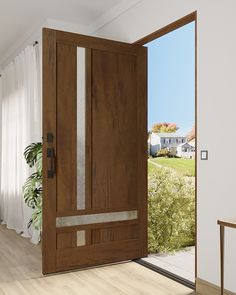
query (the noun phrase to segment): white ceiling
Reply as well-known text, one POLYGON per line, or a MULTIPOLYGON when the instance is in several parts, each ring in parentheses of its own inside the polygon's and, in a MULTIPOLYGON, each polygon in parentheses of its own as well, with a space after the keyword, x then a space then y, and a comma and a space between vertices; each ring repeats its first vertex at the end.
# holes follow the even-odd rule
POLYGON ((0 0, 0 61, 6 55, 8 50, 13 47, 15 43, 27 33, 33 29, 38 27, 44 23, 49 19, 53 19, 87 26, 91 25, 104 15, 113 9, 113 10, 124 2, 127 6, 139 1, 129 0, 54 0, 0 0))

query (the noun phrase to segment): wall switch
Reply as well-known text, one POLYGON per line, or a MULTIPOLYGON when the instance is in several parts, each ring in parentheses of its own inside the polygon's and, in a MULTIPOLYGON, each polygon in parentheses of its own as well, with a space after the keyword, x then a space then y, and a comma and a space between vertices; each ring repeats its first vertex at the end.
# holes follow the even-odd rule
POLYGON ((201 150, 201 160, 208 160, 208 150, 201 150))

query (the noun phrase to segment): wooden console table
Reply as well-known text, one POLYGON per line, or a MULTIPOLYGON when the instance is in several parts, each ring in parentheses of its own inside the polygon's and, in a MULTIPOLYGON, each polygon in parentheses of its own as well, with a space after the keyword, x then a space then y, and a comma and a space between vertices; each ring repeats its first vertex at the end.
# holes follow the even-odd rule
POLYGON ((220 226, 220 256, 221 274, 221 295, 224 295, 224 261, 225 243, 225 227, 236 228, 236 218, 234 219, 221 219, 217 221, 217 225, 218 223, 220 226))

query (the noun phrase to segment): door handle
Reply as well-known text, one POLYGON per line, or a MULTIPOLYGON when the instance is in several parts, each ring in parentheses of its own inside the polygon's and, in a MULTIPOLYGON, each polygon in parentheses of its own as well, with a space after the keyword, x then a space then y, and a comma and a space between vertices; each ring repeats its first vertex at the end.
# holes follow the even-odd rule
POLYGON ((55 174, 55 153, 54 148, 47 148, 47 158, 51 159, 50 160, 50 168, 47 172, 48 178, 53 178, 55 174))

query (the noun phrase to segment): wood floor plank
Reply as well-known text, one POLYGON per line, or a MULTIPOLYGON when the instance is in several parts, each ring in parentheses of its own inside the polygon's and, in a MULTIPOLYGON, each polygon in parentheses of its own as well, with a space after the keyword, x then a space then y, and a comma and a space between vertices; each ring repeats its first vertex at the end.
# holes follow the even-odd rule
POLYGON ((5 225, 0 225, 0 282, 9 282, 18 281, 35 278, 42 277, 41 262, 42 261, 41 254, 41 246, 32 244, 29 239, 22 237, 13 230, 7 229, 5 225))
POLYGON ((101 267, 97 268, 62 274, 35 279, 19 281, 11 283, 0 283, 0 294, 9 295, 15 295, 17 294, 26 295, 30 294, 35 295, 44 295, 53 294, 72 295, 76 294, 85 295, 102 295, 106 294, 123 295, 149 295, 153 294, 164 295, 186 295, 195 294, 191 290, 154 272, 145 268, 144 267, 133 262, 128 262, 120 264, 101 267))
POLYGON ((41 250, 39 246, 34 246, 27 239, 22 238, 13 231, 7 230, 4 226, 0 226, 0 295, 78 295, 102 295, 106 294, 119 295, 151 295, 155 294, 162 295, 191 295, 196 294, 189 289, 138 264, 134 262, 128 262, 117 264, 70 272, 51 276, 41 276, 41 250))

